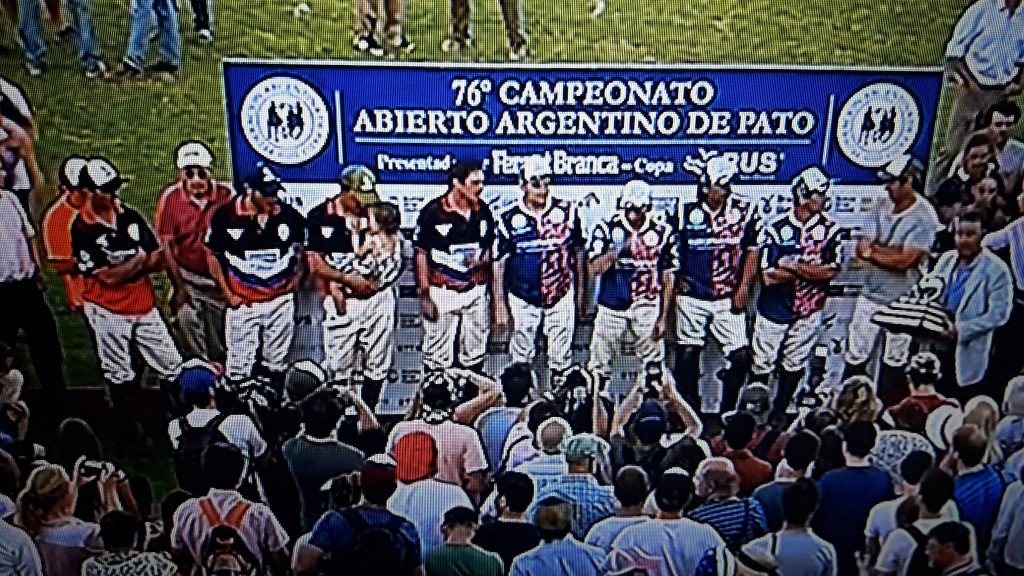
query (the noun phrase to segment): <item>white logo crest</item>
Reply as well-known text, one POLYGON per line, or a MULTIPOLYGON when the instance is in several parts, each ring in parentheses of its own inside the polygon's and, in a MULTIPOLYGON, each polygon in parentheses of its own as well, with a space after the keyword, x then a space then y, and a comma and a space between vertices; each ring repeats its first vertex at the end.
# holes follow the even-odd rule
POLYGON ((702 224, 704 220, 704 214, 699 210, 694 210, 690 212, 689 221, 691 225, 697 226, 702 224))
POLYGON ((321 232, 324 238, 331 238, 333 234, 334 230, 334 228, 329 226, 322 226, 321 228, 321 232))
POLYGON ((647 232, 643 237, 643 241, 645 245, 649 247, 653 247, 657 245, 660 239, 659 234, 653 230, 647 232))
POLYGON ((439 234, 446 237, 452 228, 453 224, 435 224, 435 228, 439 234))
POLYGON ((551 222, 557 224, 563 223, 566 217, 564 211, 560 208, 555 207, 549 213, 548 217, 551 222))
POLYGON ((522 214, 514 214, 511 220, 511 225, 514 230, 517 230, 523 228, 527 225, 527 221, 526 217, 522 214))
POLYGON ((229 235, 233 240, 238 241, 243 233, 243 229, 233 228, 229 228, 227 231, 229 235))
POLYGON ((128 236, 134 241, 138 242, 140 239, 140 233, 138 225, 135 223, 133 223, 128 226, 127 231, 128 236))
POLYGON ((919 106, 913 96, 905 89, 895 84, 880 82, 863 87, 849 98, 840 111, 836 133, 839 146, 845 156, 859 166, 877 169, 910 150, 917 138, 921 120, 919 106))
POLYGON ((295 165, 309 161, 319 154, 327 144, 331 134, 329 109, 325 100, 310 84, 296 78, 284 76, 275 76, 263 80, 251 88, 243 100, 240 110, 242 129, 248 142, 258 154, 273 162, 286 165, 295 165))
POLYGON ((290 236, 290 229, 288 225, 284 223, 280 223, 277 229, 277 233, 281 241, 287 240, 290 236))
POLYGON ((791 240, 794 236, 794 232, 793 228, 789 226, 786 226, 781 229, 780 233, 781 239, 785 242, 791 240))

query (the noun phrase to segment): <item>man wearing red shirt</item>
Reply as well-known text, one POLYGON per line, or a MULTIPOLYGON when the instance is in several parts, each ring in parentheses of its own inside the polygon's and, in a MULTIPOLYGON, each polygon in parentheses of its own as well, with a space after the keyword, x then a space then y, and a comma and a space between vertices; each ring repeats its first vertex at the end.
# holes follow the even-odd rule
POLYGON ((171 327, 184 355, 223 362, 225 358, 224 321, 226 302, 209 269, 204 239, 213 213, 221 206, 229 202, 233 194, 232 189, 214 180, 211 170, 213 155, 206 145, 196 140, 180 144, 176 152, 177 180, 162 192, 157 205, 154 223, 163 251, 173 290, 171 301, 171 327))
POLYGON ((129 398, 139 386, 132 364, 132 350, 136 350, 146 363, 166 382, 172 378, 181 363, 181 357, 155 304, 155 296, 148 276, 163 269, 164 256, 150 227, 138 212, 120 203, 117 193, 125 181, 106 159, 95 158, 90 160, 81 174, 79 185, 91 191, 89 209, 79 213, 71 226, 71 239, 78 270, 83 276, 83 295, 85 315, 94 334, 100 366, 115 411, 126 432, 137 435, 141 432, 129 398))

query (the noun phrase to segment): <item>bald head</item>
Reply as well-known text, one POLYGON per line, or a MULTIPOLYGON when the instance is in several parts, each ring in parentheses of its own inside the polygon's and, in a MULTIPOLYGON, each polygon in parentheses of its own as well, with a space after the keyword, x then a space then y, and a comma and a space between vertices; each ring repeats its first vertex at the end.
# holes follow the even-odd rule
POLYGON ((542 423, 538 430, 538 440, 539 448, 544 452, 550 454, 556 454, 561 452, 563 443, 571 434, 568 424, 562 418, 552 418, 542 423))

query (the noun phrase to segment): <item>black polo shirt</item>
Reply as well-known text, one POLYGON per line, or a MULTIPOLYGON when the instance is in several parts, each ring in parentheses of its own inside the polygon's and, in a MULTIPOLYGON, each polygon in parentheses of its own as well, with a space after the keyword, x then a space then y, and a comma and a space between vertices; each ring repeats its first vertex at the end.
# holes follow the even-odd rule
POLYGON ((478 259, 493 246, 495 235, 495 221, 489 206, 481 201, 477 210, 470 213, 468 219, 458 212, 448 209, 447 194, 431 201, 420 211, 413 239, 414 247, 426 252, 430 273, 430 285, 445 286, 461 289, 486 283, 489 278, 480 276, 467 266, 467 261, 474 258, 478 259))
POLYGON ((352 235, 347 226, 344 215, 336 209, 334 199, 329 199, 310 210, 306 217, 307 241, 306 247, 309 251, 320 253, 331 266, 339 269, 343 267, 342 260, 350 257, 355 253, 352 235))

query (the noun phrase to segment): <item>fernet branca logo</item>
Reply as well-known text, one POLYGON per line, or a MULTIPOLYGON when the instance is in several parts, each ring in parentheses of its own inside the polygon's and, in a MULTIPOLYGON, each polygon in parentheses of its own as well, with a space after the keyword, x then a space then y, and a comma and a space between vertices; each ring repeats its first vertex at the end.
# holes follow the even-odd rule
POLYGON ((296 78, 285 76, 275 76, 263 80, 251 88, 244 98, 241 107, 241 123, 244 134, 248 142, 256 152, 269 161, 285 165, 297 165, 311 160, 323 150, 330 138, 330 114, 324 98, 309 84, 296 78))
POLYGON ((919 107, 913 96, 905 89, 895 84, 880 82, 863 87, 851 96, 844 104, 839 115, 836 135, 839 146, 845 156, 857 165, 868 168, 879 168, 911 149, 917 137, 921 121, 919 107))

